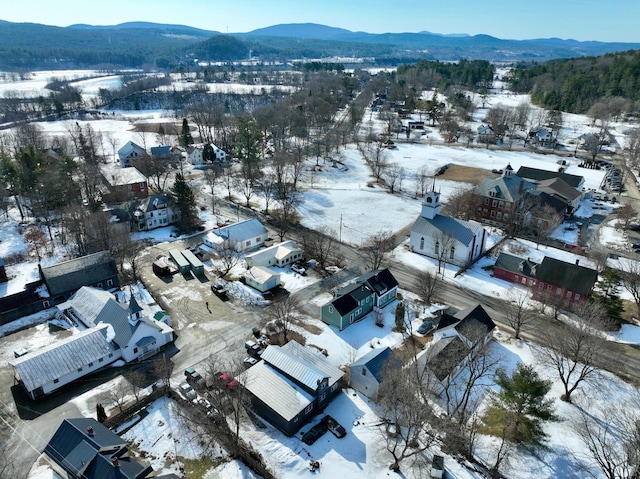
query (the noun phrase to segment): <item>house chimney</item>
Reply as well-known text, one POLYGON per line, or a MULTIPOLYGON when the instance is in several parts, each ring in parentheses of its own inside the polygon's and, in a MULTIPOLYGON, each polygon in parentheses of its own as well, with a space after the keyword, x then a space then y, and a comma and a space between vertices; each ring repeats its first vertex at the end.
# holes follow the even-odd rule
POLYGON ((576 259, 575 264, 578 265, 579 265, 579 259, 576 259))
POLYGON ((112 463, 115 468, 118 468, 119 466, 119 461, 117 457, 112 457, 112 463))
POLYGON ((87 435, 91 437, 95 436, 94 435, 94 432, 93 427, 89 426, 88 428, 87 426, 87 435))

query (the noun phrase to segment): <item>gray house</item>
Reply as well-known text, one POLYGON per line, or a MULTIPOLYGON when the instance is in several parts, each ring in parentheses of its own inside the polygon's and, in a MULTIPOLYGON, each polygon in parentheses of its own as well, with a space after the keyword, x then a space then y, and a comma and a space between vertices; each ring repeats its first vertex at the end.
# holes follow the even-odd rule
POLYGON ((259 220, 253 218, 248 220, 235 223, 230 225, 215 229, 208 233, 203 239, 204 245, 215 250, 232 246, 238 251, 244 251, 264 245, 265 240, 268 238, 268 232, 259 220))
POLYGON ((115 261, 109 252, 105 251, 62 262, 52 266, 41 268, 41 275, 52 299, 50 302, 52 306, 66 300, 83 286, 90 286, 105 289, 118 288, 119 284, 118 274, 115 261))
POLYGON ((319 352, 291 341, 282 347, 271 345, 266 348, 260 357, 263 359, 236 378, 249 392, 254 410, 263 418, 288 435, 293 435, 312 417, 319 413, 341 389, 341 383, 344 373, 332 365, 319 352))
POLYGON ((379 387, 383 380, 385 372, 389 370, 402 367, 402 362, 393 352, 389 347, 373 349, 350 365, 349 383, 351 387, 373 400, 377 399, 379 387))

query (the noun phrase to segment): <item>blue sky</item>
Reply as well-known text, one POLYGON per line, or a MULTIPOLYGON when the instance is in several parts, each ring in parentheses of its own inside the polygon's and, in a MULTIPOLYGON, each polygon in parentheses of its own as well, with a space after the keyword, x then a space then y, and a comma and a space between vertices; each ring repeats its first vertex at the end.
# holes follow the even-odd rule
POLYGON ((483 33, 506 39, 523 39, 557 37, 567 39, 640 43, 640 2, 635 0, 539 0, 532 2, 521 0, 405 0, 398 2, 375 0, 184 0, 0 0, 0 19, 15 22, 30 22, 61 26, 79 23, 98 25, 112 25, 129 21, 144 21, 180 24, 223 32, 244 32, 281 23, 316 23, 369 33, 430 31, 436 33, 483 33))

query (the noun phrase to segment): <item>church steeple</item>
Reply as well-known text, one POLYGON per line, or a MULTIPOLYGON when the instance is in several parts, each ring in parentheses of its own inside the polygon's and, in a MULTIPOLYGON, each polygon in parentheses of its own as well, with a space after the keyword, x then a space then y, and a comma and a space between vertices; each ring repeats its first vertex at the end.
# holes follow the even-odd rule
POLYGON ((421 216, 427 219, 433 219, 436 215, 440 214, 441 203, 440 202, 440 192, 435 192, 435 179, 434 184, 431 191, 425 193, 422 204, 422 209, 421 216))
POLYGON ((505 177, 509 177, 513 176, 514 172, 513 168, 511 166, 509 162, 508 165, 504 168, 502 176, 505 177))

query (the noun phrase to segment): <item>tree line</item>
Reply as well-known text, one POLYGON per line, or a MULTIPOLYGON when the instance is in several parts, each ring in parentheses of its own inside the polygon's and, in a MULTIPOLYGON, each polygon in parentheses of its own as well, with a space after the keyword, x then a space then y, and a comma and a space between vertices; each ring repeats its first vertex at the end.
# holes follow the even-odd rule
POLYGON ((544 107, 572 113, 584 114, 597 102, 619 98, 626 102, 625 114, 633 114, 637 112, 640 99, 640 51, 633 50, 625 52, 595 57, 555 60, 540 64, 520 63, 513 69, 508 77, 511 90, 521 93, 530 93, 533 102, 544 107))

